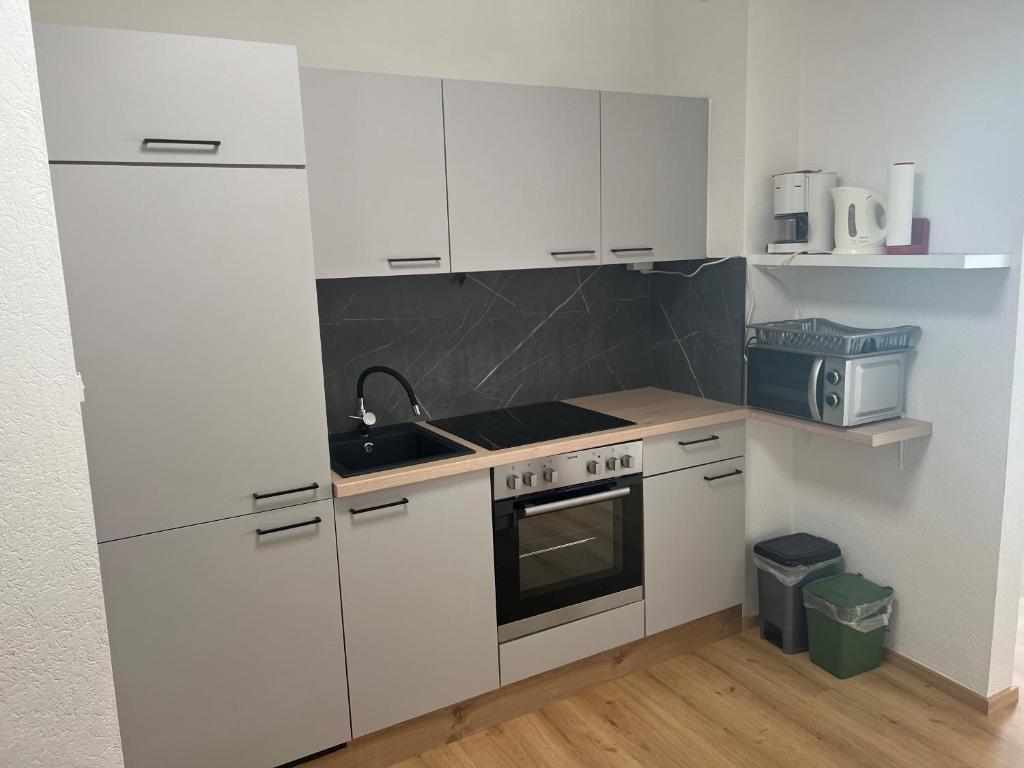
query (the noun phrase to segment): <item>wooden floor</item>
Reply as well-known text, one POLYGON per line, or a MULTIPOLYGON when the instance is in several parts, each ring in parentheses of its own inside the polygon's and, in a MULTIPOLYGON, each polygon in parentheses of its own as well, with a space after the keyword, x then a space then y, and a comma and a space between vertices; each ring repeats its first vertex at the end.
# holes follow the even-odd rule
MULTIPOLYGON (((776 766, 780 768, 838 766, 931 768, 937 766, 1024 768, 1024 707, 986 717, 891 665, 842 682, 812 664, 806 654, 786 656, 750 631, 607 683, 398 764, 399 768, 557 768, 576 766, 617 768, 650 767, 776 766)), ((1024 635, 1019 634, 1018 680, 1024 680, 1024 635)))

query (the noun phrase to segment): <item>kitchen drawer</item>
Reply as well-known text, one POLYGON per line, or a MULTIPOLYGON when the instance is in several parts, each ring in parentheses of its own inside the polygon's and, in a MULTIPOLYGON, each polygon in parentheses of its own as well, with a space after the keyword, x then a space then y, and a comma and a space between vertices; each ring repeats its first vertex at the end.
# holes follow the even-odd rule
POLYGON ((639 639, 644 636, 644 601, 639 601, 628 605, 504 643, 499 646, 501 681, 503 686, 573 662, 639 639))
POLYGON ((226 768, 230 766, 270 768, 343 743, 350 738, 345 663, 332 504, 328 500, 101 544, 99 549, 112 663, 126 766, 150 768, 226 768))
POLYGON ((273 165, 304 165, 305 156, 296 50, 294 46, 146 32, 41 24, 34 27, 42 107, 50 161, 273 165), (142 144, 146 138, 199 142, 186 144, 142 144))
POLYGON ((704 428, 666 434, 644 440, 644 475, 649 476, 745 455, 745 420, 740 420, 704 428))

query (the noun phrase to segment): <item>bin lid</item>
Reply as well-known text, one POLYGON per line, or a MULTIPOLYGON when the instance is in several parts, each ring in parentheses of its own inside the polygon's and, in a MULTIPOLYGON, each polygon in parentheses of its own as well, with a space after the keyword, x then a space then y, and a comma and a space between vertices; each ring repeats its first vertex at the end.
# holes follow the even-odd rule
POLYGON ((803 587, 804 591, 810 593, 835 606, 841 611, 852 611, 859 606, 878 602, 892 595, 893 591, 892 587, 882 587, 868 580, 860 574, 842 573, 811 582, 803 587))
POLYGON ((790 567, 812 565, 840 557, 842 553, 838 545, 826 539, 806 533, 795 533, 760 542, 754 546, 754 552, 759 555, 782 565, 790 567))

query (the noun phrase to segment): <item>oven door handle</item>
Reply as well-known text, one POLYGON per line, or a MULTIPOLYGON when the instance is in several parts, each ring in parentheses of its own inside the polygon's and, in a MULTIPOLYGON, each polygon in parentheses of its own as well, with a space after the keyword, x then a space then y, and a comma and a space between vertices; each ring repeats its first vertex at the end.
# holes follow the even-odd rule
POLYGON ((818 404, 818 381, 821 370, 824 363, 824 358, 820 357, 816 357, 811 367, 808 380, 807 395, 807 401, 812 421, 821 422, 822 418, 818 404))
POLYGON ((524 516, 527 517, 564 510, 579 506, 628 496, 631 492, 629 486, 578 497, 543 504, 526 506, 523 508, 524 516))

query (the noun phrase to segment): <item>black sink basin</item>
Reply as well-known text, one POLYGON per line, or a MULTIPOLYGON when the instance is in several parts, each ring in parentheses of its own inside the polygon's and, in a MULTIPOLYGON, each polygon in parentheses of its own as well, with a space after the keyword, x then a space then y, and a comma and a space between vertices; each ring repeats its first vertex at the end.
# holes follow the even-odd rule
POLYGON ((434 461, 455 456, 475 453, 471 449, 413 423, 407 423, 373 429, 368 437, 358 432, 335 434, 330 436, 330 456, 332 469, 340 475, 347 477, 434 461))

